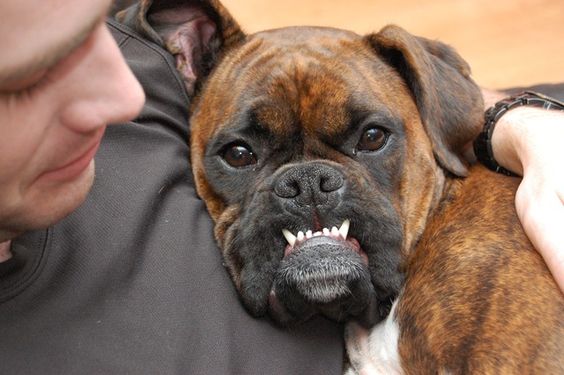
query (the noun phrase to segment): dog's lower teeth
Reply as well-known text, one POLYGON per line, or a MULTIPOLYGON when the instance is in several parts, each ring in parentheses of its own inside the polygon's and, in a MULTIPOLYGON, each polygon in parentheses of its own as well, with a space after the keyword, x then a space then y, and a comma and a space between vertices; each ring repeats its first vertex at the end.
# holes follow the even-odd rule
POLYGON ((336 238, 340 237, 346 241, 350 224, 350 220, 346 219, 343 222, 340 228, 333 226, 330 231, 328 228, 324 228, 320 231, 313 233, 312 230, 308 230, 304 233, 303 231, 299 231, 295 237, 288 229, 283 229, 282 232, 285 238, 289 244, 292 248, 298 243, 313 237, 324 236, 336 238))

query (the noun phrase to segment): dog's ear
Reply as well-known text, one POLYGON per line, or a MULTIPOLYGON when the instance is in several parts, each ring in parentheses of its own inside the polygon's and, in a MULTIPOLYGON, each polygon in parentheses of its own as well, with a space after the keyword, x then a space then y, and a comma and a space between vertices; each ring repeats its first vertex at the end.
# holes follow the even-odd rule
POLYGON ((463 155, 465 146, 477 136, 480 130, 483 118, 483 104, 480 90, 470 77, 470 68, 454 49, 440 42, 413 36, 398 26, 390 25, 375 34, 368 35, 366 39, 376 51, 378 55, 397 70, 411 90, 427 133, 432 143, 435 157, 441 166, 457 176, 466 176, 468 171, 463 155))
POLYGON ((192 95, 202 81, 216 64, 221 54, 226 50, 244 40, 245 36, 238 24, 220 2, 216 0, 141 0, 132 6, 118 13, 116 19, 132 28, 148 39, 162 46, 175 56, 177 67, 185 83, 188 94, 192 95))

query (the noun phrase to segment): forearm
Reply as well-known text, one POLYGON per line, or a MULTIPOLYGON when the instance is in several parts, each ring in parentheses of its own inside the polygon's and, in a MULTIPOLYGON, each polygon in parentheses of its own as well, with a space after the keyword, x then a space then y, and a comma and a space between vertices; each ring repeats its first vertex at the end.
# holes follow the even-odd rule
MULTIPOLYGON (((543 153, 543 149, 550 148, 558 150, 564 135, 564 112, 555 110, 548 110, 528 105, 510 109, 501 116, 495 125, 491 140, 493 155, 496 162, 503 167, 519 175, 523 175, 529 165, 543 153)), ((502 99, 508 97, 507 93, 483 89, 485 108, 489 108, 502 99)))

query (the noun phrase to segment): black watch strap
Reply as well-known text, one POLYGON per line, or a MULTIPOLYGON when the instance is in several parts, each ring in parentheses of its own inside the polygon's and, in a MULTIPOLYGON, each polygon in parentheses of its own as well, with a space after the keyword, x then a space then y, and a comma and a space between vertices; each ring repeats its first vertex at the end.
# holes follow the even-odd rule
POLYGON ((503 115, 513 108, 521 106, 532 106, 547 109, 560 110, 564 110, 564 104, 560 101, 532 91, 526 91, 518 95, 503 99, 488 109, 485 113, 485 120, 483 130, 475 140, 473 144, 474 151, 477 158, 481 163, 491 170, 510 176, 516 176, 516 175, 498 164, 493 155, 491 140, 494 129, 497 122, 503 115))

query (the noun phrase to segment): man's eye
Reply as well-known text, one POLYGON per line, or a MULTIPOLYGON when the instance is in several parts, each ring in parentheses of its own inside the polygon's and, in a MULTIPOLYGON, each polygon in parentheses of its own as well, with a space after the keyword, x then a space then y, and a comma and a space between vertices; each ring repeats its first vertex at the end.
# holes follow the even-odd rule
POLYGON ((388 133, 382 129, 378 127, 374 127, 366 130, 362 135, 356 147, 356 150, 361 151, 375 151, 380 149, 386 144, 388 137, 388 133))
POLYGON ((31 91, 37 86, 41 84, 48 73, 48 69, 42 69, 42 70, 32 74, 24 78, 14 82, 10 82, 4 85, 0 88, 0 92, 12 94, 22 94, 27 91, 31 91))
POLYGON ((229 165, 236 168, 240 168, 255 164, 257 163, 257 159, 254 153, 248 146, 241 144, 230 144, 223 150, 222 157, 229 165))

